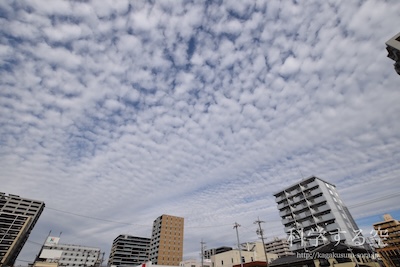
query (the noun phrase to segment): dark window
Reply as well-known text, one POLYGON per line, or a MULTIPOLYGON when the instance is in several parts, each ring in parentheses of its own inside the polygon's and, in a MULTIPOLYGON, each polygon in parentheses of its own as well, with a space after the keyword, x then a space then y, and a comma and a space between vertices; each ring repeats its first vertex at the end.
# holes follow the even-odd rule
POLYGON ((318 260, 320 261, 320 266, 323 267, 327 267, 331 266, 328 260, 326 259, 322 259, 318 260))

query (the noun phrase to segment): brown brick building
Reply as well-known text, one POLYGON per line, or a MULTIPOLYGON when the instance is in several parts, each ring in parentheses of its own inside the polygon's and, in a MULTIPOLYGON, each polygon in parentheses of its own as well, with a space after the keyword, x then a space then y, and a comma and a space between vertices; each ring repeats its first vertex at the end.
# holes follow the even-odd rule
POLYGON ((151 260, 153 264, 162 265, 179 266, 179 264, 183 258, 183 247, 184 225, 184 218, 164 214, 157 218, 153 223, 152 235, 149 248, 148 255, 149 260, 151 260))
POLYGON ((379 236, 384 246, 376 249, 384 263, 388 267, 396 266, 400 266, 400 222, 392 218, 389 214, 384 214, 384 222, 375 223, 373 226, 375 230, 379 236))

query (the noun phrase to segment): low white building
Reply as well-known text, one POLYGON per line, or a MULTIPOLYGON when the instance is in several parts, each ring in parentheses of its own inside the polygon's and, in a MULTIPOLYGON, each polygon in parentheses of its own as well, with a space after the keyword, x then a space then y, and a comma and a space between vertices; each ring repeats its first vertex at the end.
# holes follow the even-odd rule
MULTIPOLYGON (((265 262, 266 260, 264 249, 262 242, 249 242, 241 245, 241 250, 235 249, 217 254, 211 256, 212 267, 231 267, 238 264, 243 263, 257 262, 258 261, 265 262), (239 258, 241 254, 242 259, 239 258)), ((267 254, 269 264, 274 260, 278 258, 278 254, 268 253, 267 254)))
POLYGON ((91 267, 100 266, 100 248, 68 244, 59 244, 59 237, 48 237, 41 251, 36 265, 40 262, 55 263, 59 266, 76 267, 91 267))
MULTIPOLYGON (((190 260, 181 261, 179 266, 182 267, 201 267, 202 265, 201 261, 198 261, 194 259, 188 259, 190 260)), ((203 259, 203 267, 211 267, 212 263, 210 259, 203 259)))

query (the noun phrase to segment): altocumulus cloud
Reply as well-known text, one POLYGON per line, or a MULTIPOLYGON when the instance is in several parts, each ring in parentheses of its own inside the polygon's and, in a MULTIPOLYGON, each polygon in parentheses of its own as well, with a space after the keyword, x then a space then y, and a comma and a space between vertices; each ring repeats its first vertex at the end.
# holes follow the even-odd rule
MULTIPOLYGON (((63 231, 63 242, 99 246, 108 255, 112 240, 121 233, 150 236, 152 220, 164 213, 186 217, 184 257, 197 257, 200 239, 206 241, 209 247, 223 245, 234 246, 235 238, 231 225, 236 221, 242 224, 241 241, 258 239, 251 224, 258 216, 268 222, 268 238, 284 235, 272 193, 313 173, 335 184, 349 206, 398 192, 400 160, 400 124, 398 119, 400 95, 397 77, 386 55, 384 42, 400 30, 392 26, 400 16, 400 2, 371 0, 336 3, 316 1, 235 1, 225 2, 155 1, 90 1, 80 2, 58 1, 1 1, 0 6, 0 96, 0 178, 2 191, 45 201, 47 207, 31 236, 33 242, 42 242, 49 230, 63 231), (107 220, 103 221, 68 214, 64 211, 107 220)), ((396 196, 350 209, 357 220, 400 208, 396 196)), ((29 242, 19 259, 32 260, 39 247, 29 242)))

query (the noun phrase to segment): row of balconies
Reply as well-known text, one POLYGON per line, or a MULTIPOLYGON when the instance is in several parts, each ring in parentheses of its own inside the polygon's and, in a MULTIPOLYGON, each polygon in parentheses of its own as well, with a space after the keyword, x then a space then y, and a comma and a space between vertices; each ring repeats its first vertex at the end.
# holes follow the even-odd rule
POLYGON ((299 184, 296 186, 291 188, 291 190, 287 190, 283 191, 283 194, 278 195, 276 198, 276 202, 279 202, 291 197, 293 197, 298 194, 307 190, 314 187, 318 186, 318 184, 315 180, 311 182, 306 184, 299 184))
MULTIPOLYGON (((299 229, 303 228, 307 228, 310 226, 317 224, 321 224, 328 221, 334 220, 334 215, 330 213, 319 216, 315 217, 314 216, 309 218, 309 219, 302 221, 300 220, 304 218, 302 218, 298 216, 286 218, 282 220, 282 222, 285 226, 284 228, 286 233, 290 232, 292 228, 299 229)), ((334 229, 330 229, 330 231, 335 230, 336 228, 334 229)))
POLYGON ((299 203, 300 202, 304 201, 304 199, 311 200, 316 199, 315 196, 322 195, 322 191, 321 188, 318 187, 308 192, 297 195, 298 196, 288 198, 284 198, 281 200, 276 199, 276 201, 278 204, 278 209, 281 209, 287 206, 291 205, 295 205, 299 203))
POLYGON ((313 214, 320 213, 328 210, 331 208, 326 204, 321 205, 317 205, 326 201, 324 197, 320 197, 312 201, 306 201, 294 207, 292 206, 287 207, 286 209, 280 210, 279 215, 283 218, 288 216, 292 216, 296 215, 296 218, 304 218, 312 215, 313 214))
MULTIPOLYGON (((302 238, 294 238, 292 239, 291 250, 294 251, 306 248, 311 249, 315 247, 324 243, 324 241, 320 235, 319 234, 313 235, 308 236, 308 233, 304 233, 303 239, 303 243, 301 239, 302 238)), ((345 236, 342 234, 330 234, 327 232, 322 235, 326 238, 326 241, 331 242, 338 242, 338 239, 342 241, 346 240, 345 236)))

